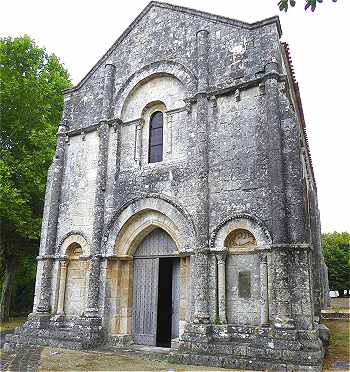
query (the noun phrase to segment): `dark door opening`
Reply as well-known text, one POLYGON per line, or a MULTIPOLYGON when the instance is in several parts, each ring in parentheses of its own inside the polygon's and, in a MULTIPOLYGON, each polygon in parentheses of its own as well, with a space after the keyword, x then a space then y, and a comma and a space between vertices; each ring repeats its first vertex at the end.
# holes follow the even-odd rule
POLYGON ((170 258, 160 258, 159 261, 159 269, 158 292, 157 324, 157 335, 156 342, 157 346, 167 347, 171 347, 171 337, 172 315, 172 287, 173 269, 173 265, 174 259, 170 258))

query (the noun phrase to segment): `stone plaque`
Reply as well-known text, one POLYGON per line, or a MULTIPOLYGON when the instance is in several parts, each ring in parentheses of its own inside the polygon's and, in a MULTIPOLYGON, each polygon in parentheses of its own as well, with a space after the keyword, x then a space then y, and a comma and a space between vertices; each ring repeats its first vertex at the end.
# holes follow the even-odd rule
POLYGON ((244 298, 250 298, 251 296, 251 275, 250 271, 240 271, 238 277, 238 293, 239 297, 244 298))

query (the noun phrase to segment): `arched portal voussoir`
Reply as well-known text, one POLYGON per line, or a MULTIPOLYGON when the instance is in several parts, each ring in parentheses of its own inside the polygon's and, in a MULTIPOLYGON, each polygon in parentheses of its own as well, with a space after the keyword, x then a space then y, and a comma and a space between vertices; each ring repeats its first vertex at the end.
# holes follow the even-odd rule
POLYGON ((272 242, 271 236, 269 232, 262 222, 255 217, 250 214, 246 213, 238 213, 221 222, 214 230, 211 235, 210 240, 210 245, 211 249, 223 249, 225 240, 230 233, 235 230, 240 229, 246 230, 250 232, 254 237, 256 241, 257 248, 270 246, 272 242))
POLYGON ((133 200, 119 210, 114 216, 106 231, 106 236, 105 255, 132 255, 136 245, 143 239, 144 235, 156 228, 159 227, 166 231, 172 238, 175 242, 179 253, 183 254, 192 250, 195 242, 195 232, 194 225, 189 215, 184 212, 181 208, 170 201, 157 197, 148 197, 133 200))
POLYGON ((186 91, 186 94, 190 97, 196 93, 197 79, 195 75, 188 69, 180 63, 173 61, 158 61, 143 67, 128 78, 117 91, 115 95, 116 101, 114 112, 114 117, 121 118, 124 103, 129 94, 138 86, 153 77, 165 75, 172 76, 179 80, 183 85, 186 91))

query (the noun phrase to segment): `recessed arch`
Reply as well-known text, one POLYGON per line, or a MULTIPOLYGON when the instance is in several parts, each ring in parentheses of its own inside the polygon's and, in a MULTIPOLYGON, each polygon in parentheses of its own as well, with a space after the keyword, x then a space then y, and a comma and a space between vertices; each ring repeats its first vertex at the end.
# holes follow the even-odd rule
POLYGON ((182 244, 181 239, 179 236, 177 227, 172 220, 163 214, 155 210, 147 209, 139 212, 133 216, 126 222, 116 238, 115 249, 115 254, 119 256, 133 256, 139 245, 147 235, 151 233, 154 229, 160 228, 169 234, 169 235, 175 243, 177 250, 172 253, 176 254, 180 253, 179 248, 182 244))
POLYGON ((215 250, 217 249, 221 250, 225 246, 225 242, 232 232, 236 230, 247 231, 253 236, 255 240, 254 244, 251 244, 250 247, 262 248, 270 246, 272 243, 271 235, 263 223, 253 216, 247 213, 239 213, 241 214, 236 214, 225 220, 220 223, 214 230, 211 235, 210 242, 210 247, 215 250))
POLYGON ((149 80, 155 77, 168 76, 174 77, 182 83, 184 87, 186 96, 189 97, 193 96, 196 92, 197 80, 196 76, 188 69, 180 63, 172 61, 158 61, 145 66, 129 77, 115 93, 115 100, 114 117, 121 118, 124 104, 126 99, 132 91, 149 80))
POLYGON ((106 255, 115 255, 117 247, 120 255, 128 254, 133 251, 135 244, 142 239, 142 235, 148 233, 157 226, 163 228, 173 239, 176 243, 179 253, 184 253, 192 251, 195 243, 195 230, 193 222, 188 214, 179 206, 167 199, 153 196, 148 197, 133 199, 120 208, 113 217, 108 225, 106 230, 104 251, 106 255), (115 246, 122 241, 123 248, 115 246))
POLYGON ((69 255, 69 248, 77 244, 80 246, 82 251, 81 256, 88 256, 90 253, 90 246, 87 239, 82 233, 78 232, 71 232, 67 234, 61 239, 61 240, 58 246, 58 251, 60 256, 64 256, 68 253, 69 255))

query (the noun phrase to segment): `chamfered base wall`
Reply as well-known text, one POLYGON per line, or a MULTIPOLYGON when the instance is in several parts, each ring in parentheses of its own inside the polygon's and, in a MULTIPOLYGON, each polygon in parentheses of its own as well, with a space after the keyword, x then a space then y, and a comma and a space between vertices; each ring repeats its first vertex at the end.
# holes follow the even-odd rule
POLYGON ((253 370, 300 371, 321 371, 327 339, 321 340, 318 328, 311 330, 300 330, 288 328, 236 326, 230 325, 203 325, 191 323, 187 324, 185 333, 180 341, 178 349, 170 352, 169 361, 178 363, 211 366, 249 370, 253 370))

